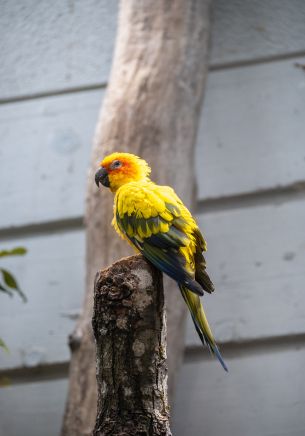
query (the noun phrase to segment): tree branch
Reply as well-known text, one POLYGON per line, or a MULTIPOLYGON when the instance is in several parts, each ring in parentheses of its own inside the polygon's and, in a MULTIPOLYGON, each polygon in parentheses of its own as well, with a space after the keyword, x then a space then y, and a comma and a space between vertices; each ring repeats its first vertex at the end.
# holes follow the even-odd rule
MULTIPOLYGON (((130 254, 130 247, 113 234, 110 228, 113 212, 113 196, 106 190, 98 190, 94 183, 94 177, 99 161, 107 154, 114 151, 128 151, 139 155, 148 161, 152 168, 152 178, 157 183, 173 186, 186 205, 190 206, 194 197, 194 147, 207 70, 208 47, 210 24, 210 0, 144 0, 121 0, 120 5, 119 22, 114 59, 109 84, 97 126, 88 181, 86 215, 86 242, 87 266, 86 291, 82 314, 77 324, 72 343, 73 348, 70 369, 69 391, 61 436, 81 436, 90 435, 94 424, 96 407, 95 361, 91 327, 92 307, 92 284, 96 270, 110 264, 119 257, 130 254)), ((184 350, 184 326, 186 306, 175 283, 168 281, 165 287, 167 293, 169 392, 173 393, 175 378, 184 350)))

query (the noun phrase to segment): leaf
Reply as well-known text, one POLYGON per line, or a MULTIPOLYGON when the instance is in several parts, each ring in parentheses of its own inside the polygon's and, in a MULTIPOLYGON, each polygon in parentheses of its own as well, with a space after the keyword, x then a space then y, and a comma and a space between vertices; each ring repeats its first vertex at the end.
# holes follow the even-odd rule
POLYGON ((7 294, 11 297, 13 296, 13 292, 10 290, 6 288, 0 283, 0 291, 7 294))
POLYGON ((25 295, 21 290, 16 280, 12 274, 8 271, 2 268, 0 268, 1 273, 2 271, 3 279, 4 281, 7 286, 15 290, 20 296, 23 300, 25 303, 27 300, 27 299, 25 295))
POLYGON ((24 247, 15 247, 15 248, 11 250, 11 255, 25 255, 27 253, 27 249, 24 247))
POLYGON ((9 350, 7 346, 4 341, 0 338, 0 347, 2 348, 7 352, 9 352, 9 350))
POLYGON ((12 274, 8 271, 2 268, 0 268, 1 272, 2 270, 3 277, 5 284, 11 288, 16 289, 18 289, 18 285, 15 279, 12 274))
POLYGON ((16 255, 22 255, 26 254, 27 251, 26 248, 22 247, 16 247, 11 250, 0 250, 0 257, 16 255))

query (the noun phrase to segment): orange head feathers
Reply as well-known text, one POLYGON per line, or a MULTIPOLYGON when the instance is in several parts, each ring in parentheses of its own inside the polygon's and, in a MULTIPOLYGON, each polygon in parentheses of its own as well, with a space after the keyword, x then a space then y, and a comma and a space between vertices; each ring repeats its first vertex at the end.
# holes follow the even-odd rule
POLYGON ((151 170, 146 161, 133 154, 116 152, 105 157, 100 164, 101 168, 96 172, 95 179, 97 186, 100 183, 109 188, 114 192, 125 184, 134 181, 147 180, 151 170))

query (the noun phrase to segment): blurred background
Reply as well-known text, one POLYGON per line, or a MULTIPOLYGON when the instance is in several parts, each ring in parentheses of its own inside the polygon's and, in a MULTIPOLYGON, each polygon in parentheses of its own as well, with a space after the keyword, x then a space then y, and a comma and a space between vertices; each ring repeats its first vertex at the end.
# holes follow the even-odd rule
MULTIPOLYGON (((305 2, 301 0, 214 0, 210 66, 196 148, 197 218, 209 243, 208 264, 217 289, 213 297, 204 299, 208 316, 230 369, 227 375, 202 349, 190 321, 187 330, 185 357, 179 377, 173 414, 173 433, 177 436, 217 435, 240 436, 300 436, 305 434, 305 60, 305 2)), ((0 294, 0 336, 8 345, 10 353, 0 350, 0 377, 10 377, 11 385, 0 389, 0 436, 53 436, 59 434, 66 397, 69 354, 67 339, 80 312, 84 288, 84 232, 83 221, 86 180, 93 134, 111 65, 117 21, 117 1, 96 0, 10 1, 0 0, 0 25, 2 62, 0 68, 0 226, 1 250, 23 245, 29 251, 25 256, 3 258, 0 265, 14 273, 29 301, 25 304, 17 295, 13 299, 0 294)))

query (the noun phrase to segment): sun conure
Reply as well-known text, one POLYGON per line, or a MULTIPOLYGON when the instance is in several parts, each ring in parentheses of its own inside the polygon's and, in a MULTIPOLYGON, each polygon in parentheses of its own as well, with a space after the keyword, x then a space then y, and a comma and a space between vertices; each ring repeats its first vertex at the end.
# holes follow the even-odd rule
POLYGON ((214 286, 206 271, 206 263, 202 253, 208 248, 195 220, 171 187, 158 185, 152 182, 149 177, 151 170, 146 161, 132 154, 116 152, 105 157, 100 164, 101 168, 96 172, 95 179, 97 185, 101 184, 109 188, 115 194, 113 226, 122 238, 128 241, 136 250, 141 252, 154 266, 175 280, 178 284, 184 299, 190 311, 195 327, 202 342, 207 345, 212 353, 216 355, 226 372, 227 368, 214 339, 202 306, 199 296, 203 295, 203 291, 210 293, 214 291, 214 286))

